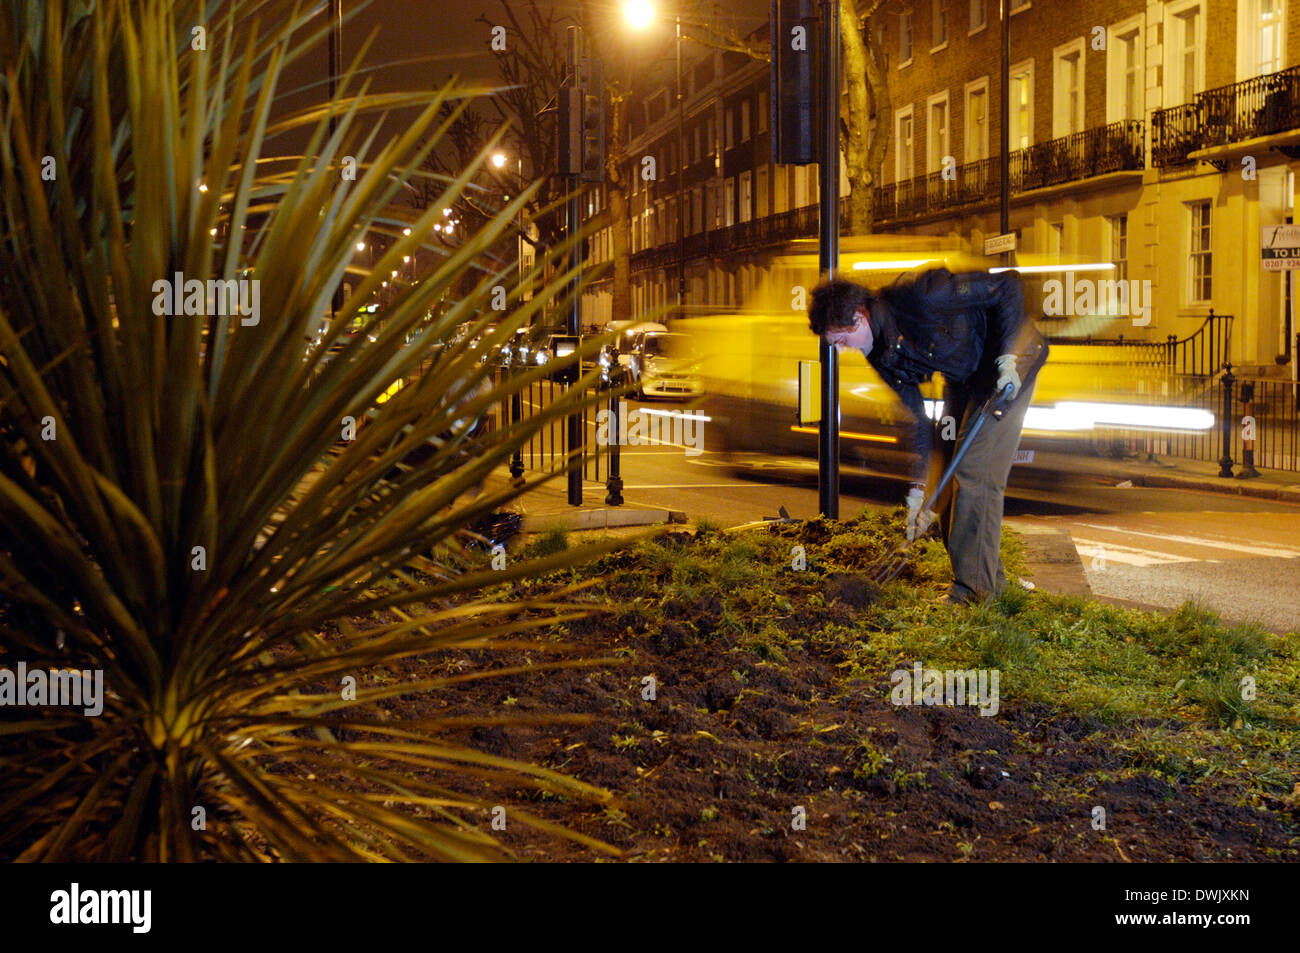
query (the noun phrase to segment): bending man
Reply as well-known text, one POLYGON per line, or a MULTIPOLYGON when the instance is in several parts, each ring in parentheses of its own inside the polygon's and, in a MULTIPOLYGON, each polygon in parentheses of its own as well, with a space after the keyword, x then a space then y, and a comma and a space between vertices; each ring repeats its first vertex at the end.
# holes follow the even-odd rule
POLYGON ((955 443, 941 448, 947 458, 965 437, 983 402, 1010 382, 1014 395, 1002 416, 985 423, 954 473, 950 502, 940 506, 942 535, 952 563, 954 580, 946 600, 961 604, 1002 590, 1007 583, 999 552, 1005 489, 1038 372, 1047 357, 1048 345, 1025 315, 1021 282, 1017 272, 955 274, 937 267, 877 292, 840 278, 815 288, 810 309, 810 329, 839 350, 858 348, 914 416, 913 447, 918 457, 907 499, 907 539, 923 535, 937 515, 923 510, 935 429, 924 408, 918 386, 939 372, 944 378, 944 415, 960 422, 955 443))

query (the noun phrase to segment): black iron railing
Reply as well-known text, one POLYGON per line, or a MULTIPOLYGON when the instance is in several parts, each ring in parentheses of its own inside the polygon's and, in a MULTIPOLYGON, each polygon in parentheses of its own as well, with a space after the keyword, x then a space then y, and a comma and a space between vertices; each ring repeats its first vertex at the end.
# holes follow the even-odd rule
POLYGON ((1097 364, 1108 366, 1122 365, 1137 368, 1151 368, 1174 375, 1209 376, 1219 373, 1226 364, 1233 320, 1232 315, 1216 315, 1212 310, 1198 329, 1181 340, 1174 334, 1161 341, 1112 339, 1049 337, 1051 343, 1098 347, 1097 364))
POLYGON ((1141 170, 1144 164, 1143 125, 1140 120, 1124 120, 1055 139, 1012 153, 1011 164, 1012 191, 1019 192, 1075 181, 1118 171, 1141 170))
POLYGON ((1152 118, 1152 157, 1154 166, 1163 167, 1187 163, 1191 151, 1279 133, 1300 128, 1300 66, 1195 94, 1192 102, 1154 112, 1152 118))
MULTIPOLYGON (((690 259, 721 255, 738 250, 814 236, 817 232, 819 209, 817 205, 810 205, 717 229, 713 229, 687 236, 685 243, 686 259, 690 259)), ((678 255, 677 243, 670 242, 636 252, 632 255, 631 268, 634 272, 667 266, 677 261, 678 255)), ((841 215, 841 225, 846 224, 847 212, 841 215)))
MULTIPOLYGON (((1084 179, 1117 171, 1140 170, 1144 167, 1143 124, 1138 120, 1124 120, 1045 142, 1010 154, 1010 187, 1013 194, 1084 179)), ((940 171, 881 186, 876 192, 876 217, 881 220, 911 218, 995 200, 1001 193, 1001 158, 996 156, 958 166, 946 176, 940 171)))
MULTIPOLYGON (((1222 475, 1251 476, 1255 467, 1300 473, 1300 391, 1295 381, 1238 379, 1226 373, 1196 378, 1201 386, 1185 390, 1178 401, 1179 406, 1204 410, 1214 415, 1215 425, 1207 430, 1151 434, 1140 437, 1145 451, 1155 455, 1219 463, 1222 475)), ((1113 442, 1133 435, 1114 431, 1096 435, 1100 443, 1113 442)))

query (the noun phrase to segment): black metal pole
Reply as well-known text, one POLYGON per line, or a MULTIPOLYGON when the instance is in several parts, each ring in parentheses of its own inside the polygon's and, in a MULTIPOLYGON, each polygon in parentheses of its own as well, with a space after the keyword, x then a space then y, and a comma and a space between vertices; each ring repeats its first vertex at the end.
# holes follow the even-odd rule
MULTIPOLYGON (((840 0, 822 0, 821 110, 821 143, 819 161, 819 267, 823 281, 834 277, 838 263, 839 227, 839 92, 840 0)), ((839 465, 839 371, 837 350, 823 339, 819 346, 821 377, 818 471, 819 512, 827 518, 838 519, 840 482, 839 465)))
MULTIPOLYGON (((567 321, 567 334, 580 335, 579 271, 582 263, 582 249, 578 237, 581 217, 580 172, 567 176, 568 194, 566 220, 567 237, 572 244, 569 251, 570 283, 570 308, 567 321)), ((582 504, 583 492, 582 452, 584 435, 581 415, 572 412, 566 419, 566 453, 569 458, 568 482, 568 503, 575 506, 582 504)), ((581 89, 580 63, 581 59, 581 33, 578 27, 571 25, 568 29, 568 61, 570 78, 573 88, 581 89)), ((577 376, 581 376, 580 365, 577 376)))
POLYGON ((686 160, 684 144, 684 94, 682 84, 682 50, 681 17, 676 16, 676 83, 678 114, 677 143, 678 160, 677 177, 678 275, 677 303, 678 307, 677 317, 683 317, 685 301, 685 216, 683 179, 686 160))
POLYGON ((610 427, 610 438, 606 504, 613 506, 621 505, 625 502, 621 493, 623 486, 621 475, 620 453, 623 436, 619 418, 621 401, 618 388, 622 386, 623 380, 617 376, 611 382, 612 391, 609 399, 610 427))
MULTIPOLYGON (((1001 68, 1000 135, 1001 156, 1000 163, 1000 235, 1009 234, 1010 154, 1010 16, 1008 0, 1001 0, 1001 68)), ((1003 263, 1009 267, 1013 262, 1012 252, 1008 251, 1003 254, 1003 263)))
POLYGON ((1220 471, 1218 476, 1222 478, 1233 478, 1232 439, 1232 433, 1235 425, 1232 419, 1233 415, 1233 386, 1235 379, 1231 371, 1232 364, 1228 363, 1221 381, 1223 387, 1222 432, 1223 455, 1220 460, 1220 471))

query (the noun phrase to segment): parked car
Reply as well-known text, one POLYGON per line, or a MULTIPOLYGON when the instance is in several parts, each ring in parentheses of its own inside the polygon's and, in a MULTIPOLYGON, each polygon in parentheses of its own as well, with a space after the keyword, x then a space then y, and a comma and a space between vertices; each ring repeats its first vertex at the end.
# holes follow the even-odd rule
POLYGON ((605 333, 619 332, 615 347, 618 363, 625 369, 629 368, 631 356, 639 342, 640 335, 651 332, 667 332, 668 328, 661 323, 646 321, 622 320, 624 321, 612 321, 606 324, 603 329, 605 333))
POLYGON ((637 397, 643 399, 651 397, 690 397, 702 394, 702 384, 699 369, 699 359, 689 335, 663 331, 649 331, 638 334, 636 346, 629 356, 629 371, 637 385, 637 397))

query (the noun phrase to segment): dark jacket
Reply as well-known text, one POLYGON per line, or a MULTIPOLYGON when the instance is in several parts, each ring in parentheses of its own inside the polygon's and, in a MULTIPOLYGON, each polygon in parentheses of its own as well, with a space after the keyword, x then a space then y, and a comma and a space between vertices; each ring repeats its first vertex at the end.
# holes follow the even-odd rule
POLYGON ((991 394, 997 377, 996 358, 1002 354, 1015 353, 1022 386, 1028 387, 1047 357, 1048 345, 1025 314, 1021 277, 1017 272, 955 274, 938 267, 880 291, 870 317, 875 341, 866 358, 914 415, 913 448, 918 453, 917 482, 924 482, 933 436, 933 425, 926 414, 918 386, 939 371, 949 384, 968 390, 977 403, 991 394))

